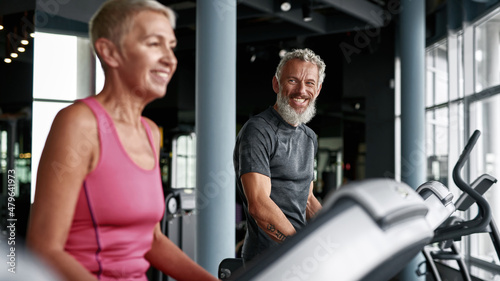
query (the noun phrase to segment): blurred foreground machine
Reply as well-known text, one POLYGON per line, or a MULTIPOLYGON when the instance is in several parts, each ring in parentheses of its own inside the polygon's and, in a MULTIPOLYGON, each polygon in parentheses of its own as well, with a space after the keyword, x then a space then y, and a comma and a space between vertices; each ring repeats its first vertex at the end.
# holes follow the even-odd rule
POLYGON ((280 245, 263 254, 233 274, 221 265, 220 271, 230 280, 369 280, 388 280, 396 274, 432 240, 435 228, 448 218, 454 210, 451 193, 445 188, 426 188, 426 199, 407 185, 390 179, 375 179, 351 183, 344 186, 326 199, 321 212, 306 227, 280 245))

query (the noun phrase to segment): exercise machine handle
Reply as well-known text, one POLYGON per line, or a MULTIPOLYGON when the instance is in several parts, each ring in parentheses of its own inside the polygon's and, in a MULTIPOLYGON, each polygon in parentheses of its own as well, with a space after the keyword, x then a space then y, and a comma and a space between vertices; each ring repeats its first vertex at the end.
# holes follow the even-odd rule
POLYGON ((464 181, 461 175, 461 171, 465 163, 469 158, 470 154, 480 135, 480 131, 476 129, 469 139, 453 170, 452 176, 454 181, 459 188, 475 200, 478 206, 478 213, 475 218, 467 222, 465 222, 457 226, 438 230, 433 240, 434 242, 457 238, 474 233, 483 232, 490 222, 491 220, 491 210, 489 205, 482 195, 473 189, 472 189, 470 185, 464 181))

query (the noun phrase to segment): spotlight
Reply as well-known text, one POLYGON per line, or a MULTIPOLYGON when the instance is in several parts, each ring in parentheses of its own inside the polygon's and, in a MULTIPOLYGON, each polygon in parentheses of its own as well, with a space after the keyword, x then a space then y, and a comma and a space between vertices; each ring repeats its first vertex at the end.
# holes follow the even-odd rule
POLYGON ((25 39, 24 39, 20 41, 22 45, 28 45, 29 43, 29 41, 25 39))
POLYGON ((279 57, 282 58, 284 57, 287 52, 285 49, 281 49, 279 52, 279 57))
POLYGON ((256 54, 253 54, 250 59, 251 62, 253 63, 256 59, 257 58, 256 54))
POLYGON ((35 37, 35 33, 30 33, 30 37, 33 38, 35 37))
POLYGON ((6 63, 10 63, 13 61, 9 58, 5 58, 4 61, 6 63))
POLYGON ((25 52, 25 48, 23 47, 18 47, 17 50, 21 53, 25 52))
POLYGON ((13 58, 17 58, 18 56, 18 54, 16 53, 12 53, 9 55, 13 58))
POLYGON ((312 21, 312 17, 311 12, 312 1, 307 1, 302 4, 303 17, 303 21, 307 22, 312 21))
POLYGON ((0 30, 3 30, 4 28, 4 26, 0 24, 0 30))
POLYGON ((283 0, 285 1, 281 1, 280 6, 281 10, 285 12, 289 11, 291 9, 291 5, 290 1, 289 1, 283 0))

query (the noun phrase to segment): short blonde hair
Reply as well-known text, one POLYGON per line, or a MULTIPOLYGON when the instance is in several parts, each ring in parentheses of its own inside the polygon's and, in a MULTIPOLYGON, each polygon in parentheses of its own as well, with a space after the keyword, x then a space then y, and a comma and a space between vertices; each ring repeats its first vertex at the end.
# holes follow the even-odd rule
POLYGON ((104 38, 108 39, 112 42, 119 48, 121 48, 121 43, 123 38, 130 30, 133 21, 133 17, 138 13, 142 11, 154 11, 165 15, 170 22, 172 28, 175 28, 175 23, 176 17, 174 11, 170 8, 165 6, 154 0, 108 0, 102 4, 98 11, 94 14, 89 23, 89 36, 92 43, 92 48, 95 48, 95 42, 100 38, 104 38))

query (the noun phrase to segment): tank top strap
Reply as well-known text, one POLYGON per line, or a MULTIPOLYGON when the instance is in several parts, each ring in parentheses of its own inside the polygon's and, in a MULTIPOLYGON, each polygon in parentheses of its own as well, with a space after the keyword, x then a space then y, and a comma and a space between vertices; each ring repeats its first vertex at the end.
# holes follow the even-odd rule
POLYGON ((91 109, 95 116, 98 124, 98 128, 99 132, 106 133, 111 133, 113 130, 113 123, 109 115, 108 114, 99 102, 92 96, 91 96, 84 99, 78 100, 82 102, 83 102, 91 109))

